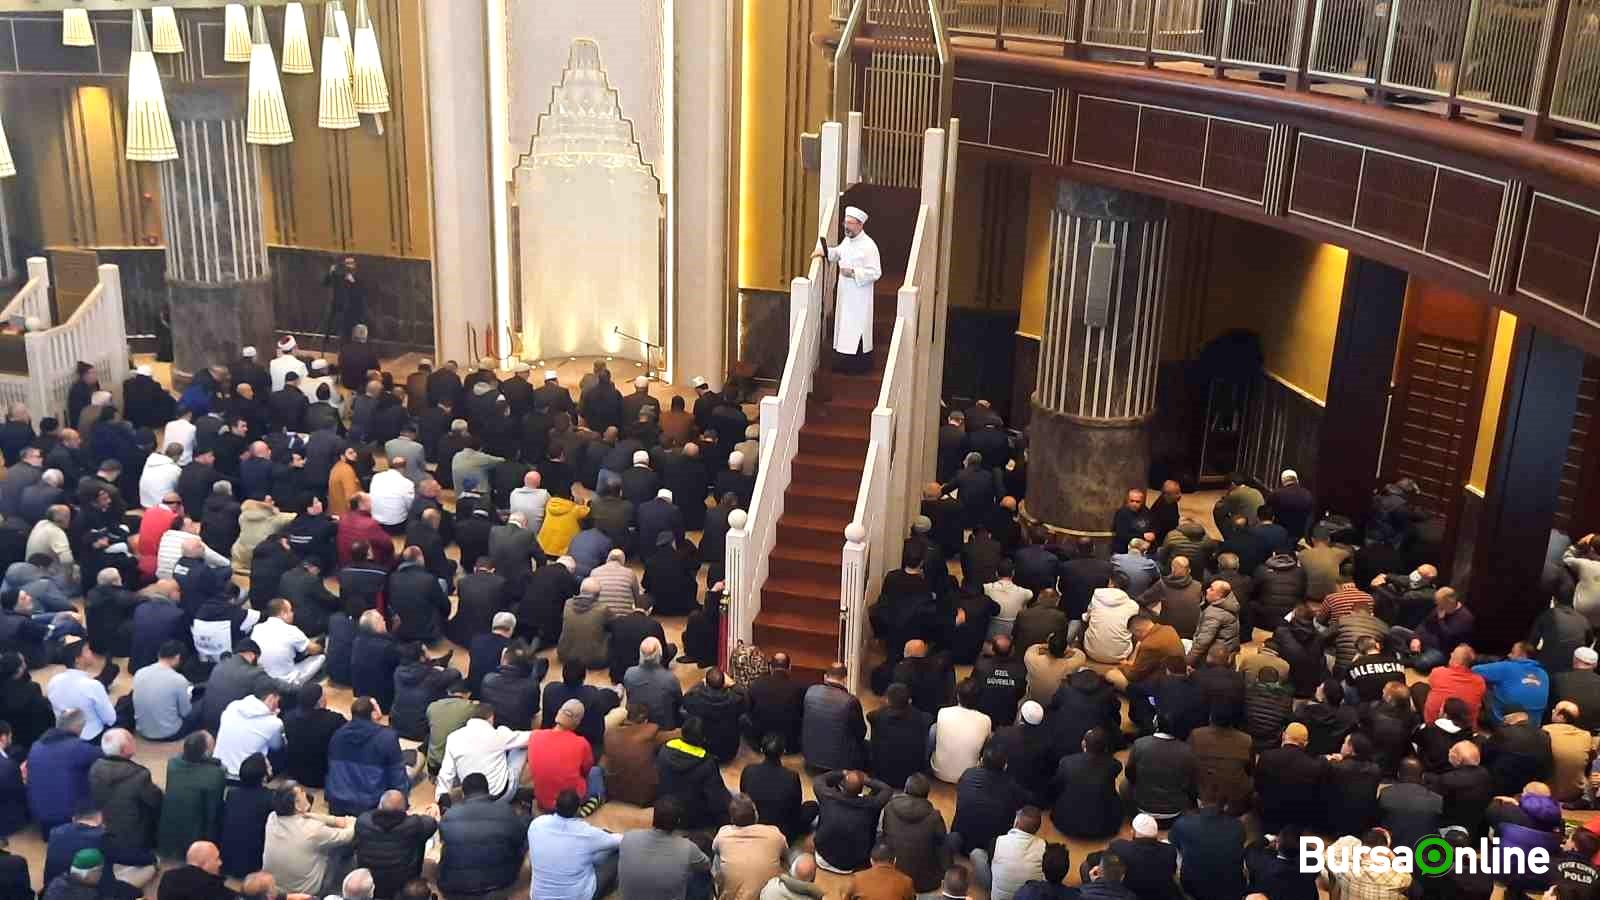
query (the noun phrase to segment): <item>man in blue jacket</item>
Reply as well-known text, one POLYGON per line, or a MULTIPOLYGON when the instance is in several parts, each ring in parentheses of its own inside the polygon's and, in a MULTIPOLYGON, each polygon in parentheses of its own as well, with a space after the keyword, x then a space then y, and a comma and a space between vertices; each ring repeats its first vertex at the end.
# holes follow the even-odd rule
POLYGON ((1473 666, 1472 671, 1485 679, 1488 687, 1488 706, 1494 721, 1500 722, 1508 708, 1518 708, 1527 712, 1529 719, 1535 723, 1541 722, 1549 702, 1549 676, 1545 669, 1532 657, 1534 651, 1524 642, 1519 641, 1513 645, 1505 659, 1473 666))
POLYGON ((472 773, 462 780, 463 800, 452 805, 440 820, 439 831, 444 847, 439 866, 438 887, 449 896, 483 896, 508 887, 517 880, 527 846, 527 822, 518 815, 510 804, 498 802, 490 796, 487 778, 481 773, 472 773))
POLYGON ((88 742, 81 739, 85 724, 85 714, 79 709, 65 709, 58 715, 56 727, 44 733, 31 747, 28 762, 28 804, 34 820, 39 824, 41 833, 48 835, 51 829, 71 820, 74 814, 90 797, 88 774, 90 767, 103 756, 97 742, 88 742))
POLYGON ((420 765, 413 750, 410 765, 400 747, 398 733, 379 722, 383 712, 375 700, 359 696, 351 705, 351 721, 334 732, 328 748, 329 766, 326 787, 329 808, 335 815, 356 815, 376 808, 383 793, 393 789, 408 794, 420 765))

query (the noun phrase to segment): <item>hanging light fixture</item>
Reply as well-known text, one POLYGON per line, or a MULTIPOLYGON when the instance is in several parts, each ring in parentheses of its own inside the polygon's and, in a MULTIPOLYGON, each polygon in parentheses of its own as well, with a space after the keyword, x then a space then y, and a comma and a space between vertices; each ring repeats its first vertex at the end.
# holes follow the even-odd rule
POLYGON ((62 11, 63 34, 62 41, 63 46, 84 47, 94 46, 95 40, 94 33, 87 10, 80 8, 69 8, 62 11))
POLYGON ((354 102, 357 112, 367 114, 382 114, 390 111, 389 95, 374 27, 368 12, 366 0, 357 0, 354 42, 354 64, 352 72, 354 102))
POLYGON ((264 15, 259 6, 254 11, 251 56, 249 73, 246 141, 252 144, 273 146, 291 143, 293 138, 277 68, 267 33, 264 15))
POLYGON ((15 164, 4 129, 3 123, 0 123, 0 178, 14 176, 18 173, 15 164))
POLYGON ((346 67, 348 71, 354 72, 354 62, 352 34, 342 0, 330 0, 331 11, 346 60, 346 67))
POLYGON ((282 72, 290 74, 312 74, 313 68, 304 8, 302 2, 289 2, 285 9, 282 72))
POLYGON ((225 7, 225 32, 224 61, 232 63, 249 63, 252 57, 252 38, 248 14, 242 3, 228 3, 225 7))
POLYGON ((132 20, 132 49, 129 65, 127 131, 125 155, 129 161, 156 162, 176 160, 178 155, 158 71, 150 43, 146 34, 142 10, 134 9, 132 20))
POLYGON ((185 52, 174 9, 170 6, 156 6, 151 9, 152 49, 156 54, 179 54, 185 52))
POLYGON ((318 126, 325 129, 351 129, 359 126, 359 118, 353 102, 349 64, 344 44, 339 35, 334 8, 338 0, 332 0, 324 11, 321 77, 318 126))

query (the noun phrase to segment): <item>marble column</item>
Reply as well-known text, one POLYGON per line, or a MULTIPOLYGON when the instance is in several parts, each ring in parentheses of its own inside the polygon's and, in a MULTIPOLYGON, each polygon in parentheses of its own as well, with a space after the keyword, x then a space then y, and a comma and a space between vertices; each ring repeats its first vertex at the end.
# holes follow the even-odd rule
POLYGON ((236 358, 241 346, 254 345, 269 356, 273 338, 273 302, 263 226, 258 147, 246 143, 245 93, 240 89, 195 86, 168 91, 167 99, 180 159, 161 165, 167 254, 168 310, 173 334, 174 372, 181 380, 204 366, 236 358))
POLYGON ((1165 201, 1134 193, 1062 180, 1050 216, 1050 258, 1046 308, 1036 387, 1031 399, 1029 478, 1025 505, 1028 516, 1070 533, 1102 535, 1128 487, 1146 485, 1150 456, 1149 420, 1154 410, 1165 296, 1167 210, 1165 201))

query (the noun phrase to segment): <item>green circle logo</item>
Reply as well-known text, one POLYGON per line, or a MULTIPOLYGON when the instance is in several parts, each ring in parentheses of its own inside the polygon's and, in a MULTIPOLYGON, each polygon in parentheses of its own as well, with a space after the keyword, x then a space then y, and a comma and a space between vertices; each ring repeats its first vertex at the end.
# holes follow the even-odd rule
POLYGON ((1417 871, 1426 876, 1440 876, 1453 870, 1453 848, 1443 837, 1433 836, 1419 840, 1414 849, 1414 860, 1417 871))

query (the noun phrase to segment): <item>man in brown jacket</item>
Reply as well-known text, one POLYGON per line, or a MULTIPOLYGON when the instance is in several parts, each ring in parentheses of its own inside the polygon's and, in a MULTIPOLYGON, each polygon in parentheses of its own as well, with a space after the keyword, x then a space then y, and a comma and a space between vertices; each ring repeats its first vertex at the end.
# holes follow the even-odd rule
POLYGON ((1129 627, 1136 645, 1130 658, 1120 663, 1118 667, 1105 673, 1105 678, 1120 690, 1126 692, 1130 684, 1136 684, 1164 669, 1179 675, 1186 670, 1184 645, 1176 630, 1168 625, 1158 625, 1147 615, 1139 614, 1130 618, 1129 627))
POLYGON ((657 796, 658 778, 655 760, 661 746, 679 734, 677 730, 665 731, 649 720, 649 709, 641 703, 628 703, 625 722, 605 733, 605 753, 602 761, 608 798, 647 807, 653 805, 657 796))
POLYGON ((854 874, 851 878, 845 894, 846 900, 914 900, 916 893, 911 879, 895 867, 894 851, 888 844, 879 843, 872 849, 869 867, 854 874))

